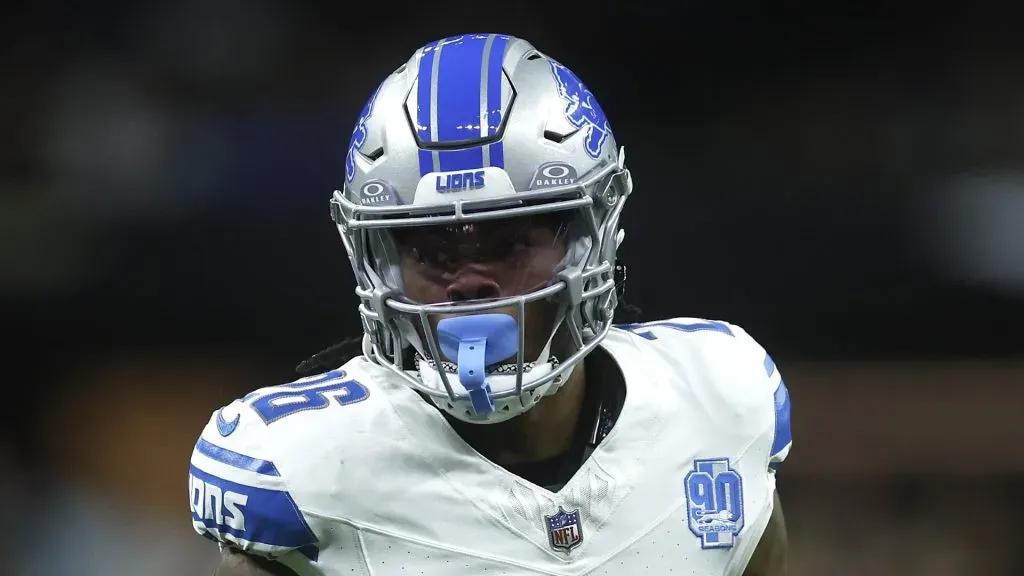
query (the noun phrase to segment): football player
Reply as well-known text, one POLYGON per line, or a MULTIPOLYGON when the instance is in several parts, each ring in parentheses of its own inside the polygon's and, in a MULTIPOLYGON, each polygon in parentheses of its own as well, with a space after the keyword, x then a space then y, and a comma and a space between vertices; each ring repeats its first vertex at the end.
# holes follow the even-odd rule
POLYGON ((503 574, 507 575, 682 574, 697 576, 776 576, 785 574, 786 532, 775 488, 775 470, 790 450, 789 395, 772 359, 741 327, 689 317, 614 327, 616 251, 624 236, 617 222, 633 184, 604 113, 587 87, 569 69, 523 40, 500 34, 474 34, 437 40, 421 48, 379 86, 359 115, 346 158, 346 180, 330 205, 354 271, 364 332, 360 355, 291 383, 257 390, 214 413, 191 457, 190 492, 194 528, 223 550, 217 576, 292 575, 503 574))

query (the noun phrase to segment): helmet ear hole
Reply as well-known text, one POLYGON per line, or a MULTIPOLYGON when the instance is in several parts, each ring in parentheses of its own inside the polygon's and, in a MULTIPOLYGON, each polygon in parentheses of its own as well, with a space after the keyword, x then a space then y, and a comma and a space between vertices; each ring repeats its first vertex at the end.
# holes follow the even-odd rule
POLYGON ((380 159, 384 154, 384 148, 381 146, 369 152, 364 154, 365 157, 372 162, 380 159))
POLYGON ((578 130, 562 133, 550 130, 546 130, 542 133, 544 139, 557 144, 562 144, 578 132, 578 130))

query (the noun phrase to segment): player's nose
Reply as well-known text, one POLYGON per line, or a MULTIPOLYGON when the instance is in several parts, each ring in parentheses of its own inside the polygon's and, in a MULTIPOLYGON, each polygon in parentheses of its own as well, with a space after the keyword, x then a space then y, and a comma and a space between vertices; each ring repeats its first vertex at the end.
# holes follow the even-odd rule
POLYGON ((480 299, 490 299, 502 297, 503 293, 501 287, 495 279, 488 275, 479 271, 463 270, 458 275, 447 287, 447 296, 449 301, 456 302, 480 299))

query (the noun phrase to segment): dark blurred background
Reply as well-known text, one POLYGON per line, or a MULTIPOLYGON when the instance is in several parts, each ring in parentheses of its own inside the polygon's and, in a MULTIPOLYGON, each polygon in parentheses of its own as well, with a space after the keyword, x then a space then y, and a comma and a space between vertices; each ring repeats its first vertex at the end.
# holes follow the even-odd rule
POLYGON ((5 379, 10 386, 0 447, 0 495, 6 528, 0 573, 16 576, 137 575, 144 559, 148 576, 209 573, 215 550, 190 531, 184 472, 192 444, 212 410, 251 389, 290 380, 295 362, 359 329, 350 268, 327 212, 329 193, 343 181, 343 157, 355 116, 376 84, 430 39, 470 30, 520 35, 575 70, 599 97, 627 154, 637 187, 624 216, 628 300, 643 309, 643 319, 683 316, 725 319, 742 325, 773 352, 793 393, 796 445, 779 481, 790 522, 793 575, 1024 575, 1024 546, 1015 521, 1024 511, 1024 178, 1024 9, 1004 3, 921 4, 634 0, 620 3, 308 2, 225 0, 38 2, 10 5, 0 20, 0 318, 7 334, 5 379))

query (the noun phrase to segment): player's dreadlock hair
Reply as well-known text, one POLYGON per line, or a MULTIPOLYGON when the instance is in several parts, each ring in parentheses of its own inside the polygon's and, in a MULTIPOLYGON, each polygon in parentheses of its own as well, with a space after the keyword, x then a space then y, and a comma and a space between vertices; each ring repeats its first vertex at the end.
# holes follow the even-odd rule
POLYGON ((362 334, 347 338, 327 348, 298 364, 294 371, 301 377, 315 376, 342 366, 350 360, 362 355, 362 334))
MULTIPOLYGON (((342 366, 350 360, 363 354, 362 347, 363 336, 361 335, 347 338, 325 349, 300 363, 295 369, 296 373, 301 377, 315 376, 342 366)), ((616 289, 618 300, 616 315, 623 321, 633 322, 639 320, 641 311, 637 306, 627 303, 624 298, 626 275, 626 266, 620 263, 615 266, 616 289)))

